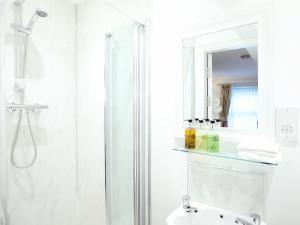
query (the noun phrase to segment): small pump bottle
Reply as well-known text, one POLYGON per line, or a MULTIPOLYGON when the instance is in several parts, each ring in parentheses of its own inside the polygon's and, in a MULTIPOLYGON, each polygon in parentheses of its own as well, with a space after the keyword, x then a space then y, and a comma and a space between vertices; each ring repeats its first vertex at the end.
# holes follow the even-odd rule
POLYGON ((215 119, 215 126, 216 128, 220 128, 221 126, 221 120, 219 119, 215 119))
POLYGON ((210 119, 206 118, 204 120, 204 128, 208 130, 210 129, 210 119))
POLYGON ((199 119, 197 118, 195 118, 195 126, 197 131, 197 129, 199 124, 197 123, 199 123, 199 119))
POLYGON ((215 130, 215 121, 211 121, 211 126, 209 127, 211 127, 210 131, 208 135, 208 142, 207 140, 208 146, 208 151, 214 153, 220 152, 219 151, 219 136, 217 132, 215 130))
POLYGON ((199 120, 199 119, 197 120, 198 124, 196 131, 196 150, 198 151, 205 150, 203 149, 202 140, 202 136, 204 133, 203 127, 204 123, 203 120, 199 120))
POLYGON ((201 132, 198 137, 198 150, 201 151, 207 151, 208 149, 208 138, 209 128, 208 124, 209 119, 203 119, 205 120, 201 120, 201 128, 200 132, 201 132))
POLYGON ((188 127, 185 130, 185 148, 190 150, 194 150, 195 148, 195 140, 196 130, 194 126, 193 128, 193 120, 191 119, 185 121, 189 122, 188 123, 188 127))

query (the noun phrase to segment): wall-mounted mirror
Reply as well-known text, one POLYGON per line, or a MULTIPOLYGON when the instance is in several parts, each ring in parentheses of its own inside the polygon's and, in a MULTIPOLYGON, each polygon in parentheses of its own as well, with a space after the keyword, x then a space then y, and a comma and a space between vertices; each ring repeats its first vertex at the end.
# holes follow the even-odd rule
POLYGON ((258 129, 258 57, 257 32, 257 24, 251 24, 193 37, 183 40, 183 59, 184 119, 199 118, 220 119, 222 122, 222 127, 227 127, 237 129, 258 129))

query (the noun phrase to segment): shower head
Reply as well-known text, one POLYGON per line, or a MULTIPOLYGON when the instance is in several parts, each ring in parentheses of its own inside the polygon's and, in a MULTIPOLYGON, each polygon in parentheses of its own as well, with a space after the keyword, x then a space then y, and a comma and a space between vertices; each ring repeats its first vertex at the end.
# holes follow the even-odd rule
POLYGON ((43 10, 39 9, 36 9, 36 10, 30 20, 28 24, 28 28, 31 29, 32 29, 33 26, 35 22, 39 17, 43 17, 43 18, 48 16, 47 12, 43 10))
POLYGON ((18 6, 22 5, 24 2, 24 0, 14 0, 13 3, 18 6))
POLYGON ((35 13, 34 13, 29 22, 27 27, 22 26, 15 23, 11 24, 11 27, 16 31, 26 34, 30 34, 32 30, 32 28, 34 24, 39 17, 46 17, 48 16, 47 12, 40 9, 36 9, 35 13))
POLYGON ((40 17, 47 17, 48 16, 47 12, 44 11, 40 9, 38 9, 34 12, 40 17))

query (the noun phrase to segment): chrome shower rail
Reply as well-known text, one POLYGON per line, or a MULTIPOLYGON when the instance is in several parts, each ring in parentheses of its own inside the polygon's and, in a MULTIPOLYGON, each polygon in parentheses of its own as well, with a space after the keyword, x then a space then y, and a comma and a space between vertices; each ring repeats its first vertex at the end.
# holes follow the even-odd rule
POLYGON ((34 104, 18 104, 10 103, 12 104, 7 104, 6 106, 6 110, 9 111, 24 110, 37 111, 43 109, 47 109, 49 108, 48 105, 34 104))

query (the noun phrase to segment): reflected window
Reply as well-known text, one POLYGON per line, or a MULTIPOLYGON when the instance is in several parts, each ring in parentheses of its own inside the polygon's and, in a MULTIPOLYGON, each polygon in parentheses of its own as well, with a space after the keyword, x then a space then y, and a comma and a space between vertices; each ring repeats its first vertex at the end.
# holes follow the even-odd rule
POLYGON ((247 86, 232 86, 231 91, 231 98, 229 111, 228 116, 228 127, 243 129, 256 129, 258 126, 258 105, 257 103, 258 89, 256 85, 251 85, 247 86))

